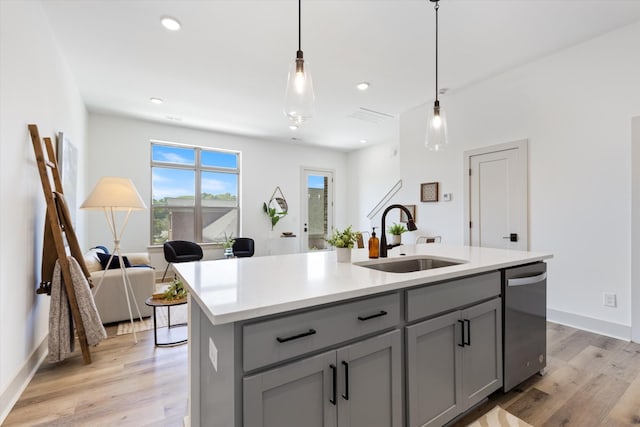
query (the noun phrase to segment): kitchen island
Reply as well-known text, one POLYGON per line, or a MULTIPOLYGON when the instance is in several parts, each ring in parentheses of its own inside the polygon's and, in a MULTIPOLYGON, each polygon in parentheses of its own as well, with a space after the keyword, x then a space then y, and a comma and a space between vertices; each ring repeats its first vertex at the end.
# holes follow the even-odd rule
POLYGON ((335 252, 318 251, 302 254, 184 263, 174 266, 190 291, 189 323, 190 426, 252 427, 257 426, 398 426, 441 425, 461 414, 502 386, 501 270, 551 258, 550 254, 431 244, 400 246, 389 251, 389 257, 378 262, 427 257, 453 261, 460 264, 408 273, 391 273, 353 264, 369 263, 367 250, 353 250, 352 263, 337 263, 335 252))

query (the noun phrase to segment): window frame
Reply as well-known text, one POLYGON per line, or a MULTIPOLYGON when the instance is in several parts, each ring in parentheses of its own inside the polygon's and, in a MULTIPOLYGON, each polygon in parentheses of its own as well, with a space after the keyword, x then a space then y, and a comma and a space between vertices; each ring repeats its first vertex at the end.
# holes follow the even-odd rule
MULTIPOLYGON (((203 242, 202 234, 203 230, 202 209, 202 172, 207 172, 224 173, 237 175, 237 197, 235 210, 237 211, 237 228, 234 235, 239 235, 242 228, 241 221, 241 152, 237 150, 224 149, 211 147, 199 146, 179 143, 157 140, 150 140, 150 150, 149 154, 150 164, 150 200, 150 246, 157 246, 162 245, 153 241, 154 225, 153 182, 153 167, 184 170, 194 171, 194 235, 196 243, 201 244, 221 244, 224 240, 209 242, 203 242), (160 146, 190 149, 194 149, 194 164, 183 164, 153 160, 153 146, 160 146), (236 168, 232 168, 211 166, 203 166, 201 161, 202 157, 202 151, 215 152, 233 154, 237 156, 236 168)), ((171 233, 167 241, 172 240, 171 233)))

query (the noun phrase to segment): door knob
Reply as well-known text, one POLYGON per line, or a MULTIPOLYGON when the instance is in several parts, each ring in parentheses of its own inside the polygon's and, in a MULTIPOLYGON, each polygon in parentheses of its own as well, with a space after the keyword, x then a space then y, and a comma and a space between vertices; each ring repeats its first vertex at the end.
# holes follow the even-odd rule
POLYGON ((508 236, 504 236, 501 238, 505 239, 509 239, 511 243, 512 242, 518 242, 518 234, 516 233, 510 233, 510 235, 508 236))

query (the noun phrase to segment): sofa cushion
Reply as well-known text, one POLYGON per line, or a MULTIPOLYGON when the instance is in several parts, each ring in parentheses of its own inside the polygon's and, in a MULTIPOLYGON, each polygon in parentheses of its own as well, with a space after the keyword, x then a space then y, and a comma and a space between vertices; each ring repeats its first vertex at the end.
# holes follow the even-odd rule
MULTIPOLYGON (((95 252, 98 258, 103 269, 107 269, 107 265, 112 255, 110 254, 106 254, 99 252, 95 252)), ((118 256, 113 255, 113 259, 109 265, 109 269, 116 269, 120 268, 120 261, 118 256)), ((124 268, 131 267, 131 265, 127 257, 123 255, 124 268)))
POLYGON ((84 254, 84 261, 85 265, 90 273, 92 273, 103 270, 101 263, 97 256, 97 252, 95 249, 91 249, 91 250, 84 254))

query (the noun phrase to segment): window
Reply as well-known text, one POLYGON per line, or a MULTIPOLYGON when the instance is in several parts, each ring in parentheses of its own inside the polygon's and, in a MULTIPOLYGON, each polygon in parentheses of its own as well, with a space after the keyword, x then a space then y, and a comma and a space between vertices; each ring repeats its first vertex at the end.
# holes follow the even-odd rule
POLYGON ((151 244, 161 244, 170 240, 188 240, 202 243, 223 241, 225 234, 237 236, 239 232, 239 159, 240 153, 206 148, 182 146, 151 142, 151 167, 152 173, 151 244))

